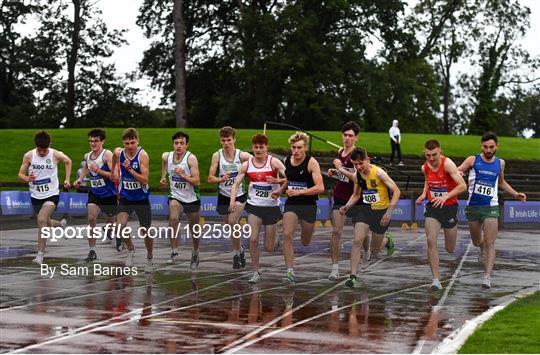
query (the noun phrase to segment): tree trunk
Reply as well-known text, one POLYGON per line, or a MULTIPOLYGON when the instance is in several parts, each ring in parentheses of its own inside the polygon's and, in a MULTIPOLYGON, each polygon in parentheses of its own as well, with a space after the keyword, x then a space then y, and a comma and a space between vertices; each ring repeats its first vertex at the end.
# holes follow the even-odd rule
POLYGON ((175 33, 175 77, 176 99, 176 108, 175 112, 176 128, 182 128, 186 126, 186 98, 185 85, 186 81, 185 62, 185 30, 183 14, 183 0, 174 0, 173 14, 175 33))
POLYGON ((80 42, 80 38, 81 20, 80 16, 81 8, 81 0, 72 0, 74 7, 73 27, 71 49, 68 58, 68 77, 66 101, 66 113, 67 125, 73 126, 75 117, 75 105, 76 101, 75 84, 75 70, 80 42))
POLYGON ((445 134, 450 134, 449 121, 450 97, 451 95, 450 71, 451 64, 453 59, 450 57, 446 66, 445 67, 445 71, 443 87, 443 130, 445 134))

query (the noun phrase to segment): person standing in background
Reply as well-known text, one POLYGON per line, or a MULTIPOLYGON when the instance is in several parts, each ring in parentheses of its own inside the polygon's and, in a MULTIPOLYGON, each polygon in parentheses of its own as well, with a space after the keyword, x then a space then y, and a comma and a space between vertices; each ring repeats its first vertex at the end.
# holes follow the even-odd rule
POLYGON ((402 162, 401 149, 400 147, 401 143, 401 139, 400 130, 398 127, 398 120, 393 120, 392 126, 389 130, 389 133, 391 145, 391 152, 392 150, 390 161, 390 165, 393 165, 394 161, 394 157, 397 150, 397 154, 399 162, 398 166, 404 166, 404 163, 402 162))

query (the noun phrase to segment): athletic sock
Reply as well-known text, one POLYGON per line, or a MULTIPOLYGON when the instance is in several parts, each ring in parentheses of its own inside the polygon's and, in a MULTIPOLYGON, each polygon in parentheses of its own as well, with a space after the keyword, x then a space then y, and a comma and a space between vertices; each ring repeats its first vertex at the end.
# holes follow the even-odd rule
POLYGON ((290 272, 293 276, 294 274, 293 268, 287 268, 287 271, 285 272, 289 273, 290 272))
POLYGON ((339 268, 339 264, 332 264, 332 270, 338 270, 339 268))

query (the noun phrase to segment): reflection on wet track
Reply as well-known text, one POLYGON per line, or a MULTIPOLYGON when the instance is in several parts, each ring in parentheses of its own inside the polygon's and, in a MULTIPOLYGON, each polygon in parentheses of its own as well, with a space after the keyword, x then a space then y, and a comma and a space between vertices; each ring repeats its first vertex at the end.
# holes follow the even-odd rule
MULTIPOLYGON (((189 248, 181 249, 181 261, 172 266, 165 264, 169 251, 166 240, 156 240, 155 262, 158 266, 153 274, 144 274, 144 247, 141 240, 136 241, 138 274, 129 276, 93 276, 91 265, 89 276, 41 276, 39 267, 31 264, 36 231, 32 229, 2 232, 1 265, 1 350, 38 353, 132 352, 201 353, 227 352, 346 353, 431 352, 446 336, 472 318, 497 304, 501 298, 539 284, 539 247, 530 248, 534 236, 530 232, 502 231, 496 243, 497 255, 491 291, 480 288, 484 268, 477 261, 477 248, 467 249, 470 241, 466 230, 460 229, 456 251, 452 256, 444 251, 443 243, 439 243, 441 274, 446 293, 428 292, 431 276, 427 262, 425 239, 421 233, 394 231, 398 251, 390 258, 381 256, 364 265, 358 289, 346 289, 343 285, 326 279, 330 269, 328 251, 330 230, 319 227, 309 248, 295 242, 295 271, 297 284, 292 287, 281 285, 281 278, 285 270, 282 254, 261 252, 262 282, 258 285, 248 285, 249 268, 238 271, 231 268, 230 240, 203 240, 201 246, 201 265, 195 273, 189 273, 189 248)), ((82 260, 87 252, 86 240, 63 240, 49 245, 45 260, 51 266, 66 264, 77 267, 86 266, 82 260)), ((110 245, 98 245, 98 262, 105 266, 122 266, 125 254, 116 252, 110 245)), ((344 245, 340 269, 344 277, 348 266, 352 230, 346 227, 343 239, 344 245)))

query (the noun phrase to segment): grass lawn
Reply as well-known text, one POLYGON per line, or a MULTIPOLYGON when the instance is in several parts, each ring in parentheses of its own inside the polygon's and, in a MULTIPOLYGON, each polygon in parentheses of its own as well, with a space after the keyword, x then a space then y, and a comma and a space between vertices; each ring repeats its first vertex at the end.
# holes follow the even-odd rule
MULTIPOLYGON (((2 146, 2 153, 0 157, 0 182, 16 182, 23 154, 34 147, 33 136, 36 130, 0 130, 0 139, 2 146)), ((462 136, 419 134, 409 134, 404 132, 402 153, 409 155, 422 155, 423 143, 429 139, 438 139, 441 143, 445 155, 463 157, 480 151, 480 139, 476 136, 462 136)), ((158 186, 161 172, 161 152, 172 150, 171 136, 177 130, 173 128, 139 128, 141 146, 150 154, 150 186, 158 186)), ((202 185, 202 189, 213 189, 212 185, 205 182, 212 154, 219 148, 218 129, 184 129, 190 136, 190 151, 198 157, 200 165, 202 185)), ((89 151, 86 135, 89 129, 51 129, 52 146, 66 153, 75 162, 72 173, 73 179, 84 154, 89 151)), ((500 142, 500 156, 507 159, 540 160, 540 139, 526 139, 501 137, 500 142)), ((372 154, 389 154, 390 146, 387 133, 374 133, 360 132, 359 145, 363 146, 372 154)), ((288 149, 287 138, 294 132, 289 130, 269 130, 270 149, 277 148, 288 149)), ((247 151, 251 148, 250 140, 252 135, 263 130, 243 129, 238 132, 236 147, 247 151)), ((120 137, 123 128, 108 128, 107 132, 108 138, 105 146, 109 149, 122 145, 120 137)), ((312 133, 341 145, 341 132, 331 131, 312 131, 312 133)), ((336 152, 335 148, 325 143, 313 140, 313 151, 336 152)), ((60 176, 62 180, 65 172, 61 167, 60 176)))
POLYGON ((503 310, 495 314, 490 320, 485 323, 470 336, 459 351, 459 353, 540 353, 540 291, 513 303, 503 310))

